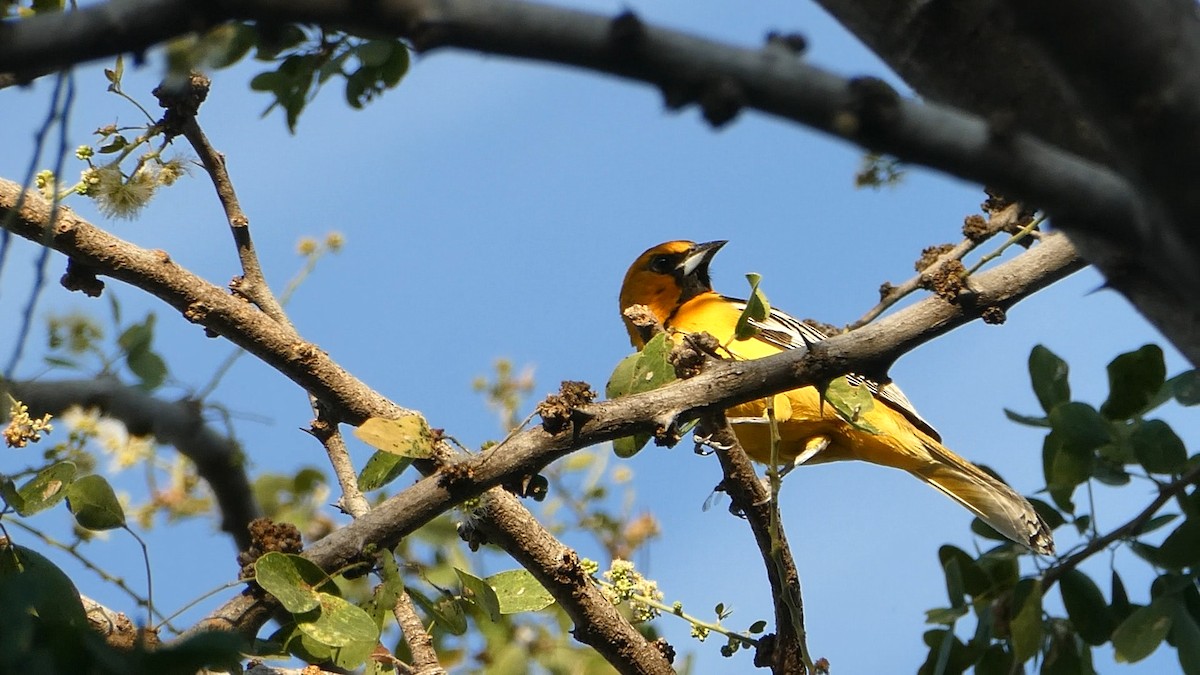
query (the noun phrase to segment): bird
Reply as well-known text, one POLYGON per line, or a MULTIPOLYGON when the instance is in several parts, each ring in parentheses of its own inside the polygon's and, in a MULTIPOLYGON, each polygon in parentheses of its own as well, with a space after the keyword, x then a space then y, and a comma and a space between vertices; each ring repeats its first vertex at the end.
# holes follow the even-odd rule
MULTIPOLYGON (((1004 536, 1041 555, 1053 555, 1054 544, 1051 529, 1026 499, 1002 482, 944 446, 937 430, 919 414, 903 392, 893 383, 880 384, 852 373, 845 376, 850 385, 866 386, 878 405, 868 406, 854 424, 839 415, 814 386, 799 387, 773 397, 773 414, 780 434, 776 457, 786 468, 841 460, 858 460, 903 470, 951 498, 1004 536)), ((679 239, 654 246, 638 256, 625 275, 619 296, 622 317, 634 348, 641 350, 646 340, 624 311, 636 305, 646 306, 674 341, 687 334, 708 332, 722 345, 720 356, 735 360, 753 360, 819 342, 828 336, 817 329, 773 307, 763 319, 750 322, 757 330, 752 338, 737 340, 734 332, 747 301, 722 295, 712 289, 709 267, 712 259, 727 241, 696 243, 679 239)), ((741 445, 754 460, 768 465, 771 461, 770 426, 765 398, 730 407, 725 412, 741 445)))

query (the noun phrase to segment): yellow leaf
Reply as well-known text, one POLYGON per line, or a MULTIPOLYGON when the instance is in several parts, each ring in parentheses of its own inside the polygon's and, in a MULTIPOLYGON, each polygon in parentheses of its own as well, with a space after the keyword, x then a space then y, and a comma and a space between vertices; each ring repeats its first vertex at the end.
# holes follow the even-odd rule
POLYGON ((397 419, 375 418, 368 419, 353 432, 355 436, 372 447, 382 451, 406 457, 417 458, 427 458, 433 455, 433 439, 432 434, 424 418, 418 415, 409 415, 397 419))

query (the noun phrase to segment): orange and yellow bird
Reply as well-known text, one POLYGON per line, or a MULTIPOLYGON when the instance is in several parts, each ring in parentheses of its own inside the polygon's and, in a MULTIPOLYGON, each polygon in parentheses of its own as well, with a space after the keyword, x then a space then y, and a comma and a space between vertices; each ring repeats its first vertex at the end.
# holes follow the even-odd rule
MULTIPOLYGON (((853 374, 846 377, 854 385, 866 384, 878 403, 862 414, 861 424, 853 425, 839 416, 812 385, 794 389, 772 398, 780 438, 776 452, 780 462, 791 466, 843 460, 860 460, 909 472, 953 499, 1002 534, 1040 554, 1049 555, 1055 551, 1051 531, 1029 502, 1015 491, 942 445, 937 431, 921 417, 896 385, 880 385, 853 374)), ((735 327, 745 307, 745 301, 723 296, 713 291, 708 270, 712 259, 726 241, 697 244, 689 241, 672 241, 650 248, 638 257, 626 274, 620 294, 620 307, 633 345, 640 350, 645 343, 623 311, 636 304, 648 307, 671 336, 702 332, 713 335, 732 359, 757 359, 825 339, 824 333, 772 307, 766 319, 751 322, 759 330, 753 339, 735 340, 735 327)), ((745 451, 756 460, 767 464, 772 456, 766 398, 731 407, 726 412, 745 451)))

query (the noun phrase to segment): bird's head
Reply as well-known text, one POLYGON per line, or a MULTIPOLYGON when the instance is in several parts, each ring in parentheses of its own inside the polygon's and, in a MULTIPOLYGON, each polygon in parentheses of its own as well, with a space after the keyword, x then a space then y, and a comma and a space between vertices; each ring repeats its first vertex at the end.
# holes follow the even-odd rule
MULTIPOLYGON (((626 273, 619 297, 621 312, 633 305, 639 304, 648 306, 660 323, 665 323, 678 307, 693 297, 712 290, 709 272, 709 264, 716 253, 727 241, 714 241, 700 244, 682 240, 663 243, 648 249, 637 258, 626 273)), ((627 318, 622 314, 633 345, 639 348, 644 344, 637 331, 627 318)))

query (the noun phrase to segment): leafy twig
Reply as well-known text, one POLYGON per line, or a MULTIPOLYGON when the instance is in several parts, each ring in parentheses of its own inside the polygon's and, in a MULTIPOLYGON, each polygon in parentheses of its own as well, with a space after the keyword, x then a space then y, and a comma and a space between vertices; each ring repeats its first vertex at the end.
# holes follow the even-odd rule
POLYGON ((1136 536, 1151 518, 1170 500, 1191 485, 1200 483, 1200 465, 1197 465, 1172 482, 1160 487, 1159 494, 1141 512, 1125 523, 1102 536, 1091 540, 1085 547, 1051 567, 1044 573, 1042 582, 1043 592, 1051 587, 1062 575, 1076 567, 1094 554, 1104 549, 1115 541, 1131 536, 1136 536))

